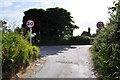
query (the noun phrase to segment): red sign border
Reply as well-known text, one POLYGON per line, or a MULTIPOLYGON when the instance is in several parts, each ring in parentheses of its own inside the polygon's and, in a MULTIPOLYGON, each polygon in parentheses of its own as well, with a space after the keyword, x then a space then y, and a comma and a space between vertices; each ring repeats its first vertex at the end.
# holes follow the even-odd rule
POLYGON ((32 27, 28 27, 27 24, 28 21, 32 21, 35 22, 31 19, 30 19, 26 21, 26 27, 31 28, 35 27, 34 26, 34 22, 33 25, 32 27))
POLYGON ((104 23, 100 21, 96 24, 96 25, 98 29, 102 30, 100 29, 104 28, 104 23), (103 24, 103 27, 101 28, 98 27, 98 24, 101 23, 103 24))

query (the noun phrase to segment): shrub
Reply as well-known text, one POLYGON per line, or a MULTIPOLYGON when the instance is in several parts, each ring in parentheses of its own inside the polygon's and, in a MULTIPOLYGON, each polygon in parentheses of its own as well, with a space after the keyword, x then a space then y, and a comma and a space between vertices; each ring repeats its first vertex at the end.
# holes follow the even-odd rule
POLYGON ((118 0, 117 4, 116 2, 116 5, 114 1, 115 7, 114 7, 109 8, 112 9, 113 13, 111 11, 110 15, 111 15, 110 21, 107 26, 106 28, 101 31, 100 32, 98 36, 95 40, 93 44, 92 50, 93 52, 92 56, 93 60, 95 66, 97 71, 98 71, 99 77, 102 80, 120 80, 120 1, 118 0), (113 12, 116 11, 116 13, 113 12))
POLYGON ((84 45, 88 45, 92 43, 93 39, 93 38, 85 36, 73 36, 75 37, 70 37, 68 40, 69 43, 67 44, 73 44, 84 45))
POLYGON ((119 38, 116 36, 116 32, 115 27, 111 26, 109 26, 102 31, 101 32, 95 40, 92 48, 93 52, 92 56, 93 58, 94 63, 97 71, 98 71, 99 75, 99 77, 103 80, 114 80, 119 78, 120 80, 120 41, 119 43, 120 37, 119 38))
POLYGON ((56 40, 57 39, 53 40, 54 39, 49 40, 45 40, 45 42, 43 43, 39 43, 42 45, 87 45, 91 44, 94 38, 89 37, 85 36, 72 36, 74 37, 70 37, 66 39, 56 40))
MULTIPOLYGON (((30 45, 28 41, 24 39, 24 37, 19 35, 15 33, 9 33, 7 34, 3 34, 2 41, 2 67, 3 73, 10 72, 14 73, 18 72, 21 67, 27 67, 25 66, 29 65, 30 62, 35 60, 38 56, 39 49, 37 47, 33 46, 30 45)), ((3 77, 5 77, 4 75, 3 77)))

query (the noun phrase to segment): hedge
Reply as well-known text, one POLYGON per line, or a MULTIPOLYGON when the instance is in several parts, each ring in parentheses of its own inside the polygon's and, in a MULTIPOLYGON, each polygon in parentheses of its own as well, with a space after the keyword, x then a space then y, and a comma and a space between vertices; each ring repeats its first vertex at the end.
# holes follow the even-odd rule
POLYGON ((49 39, 43 40, 45 41, 36 45, 88 45, 92 44, 92 43, 94 39, 94 38, 89 37, 85 36, 72 36, 74 37, 70 37, 66 39, 57 40, 55 39, 49 39))
POLYGON ((119 38, 120 34, 120 30, 118 30, 116 26, 112 25, 111 25, 109 26, 108 26, 101 31, 100 32, 98 36, 94 41, 92 48, 92 52, 93 52, 92 56, 95 67, 99 75, 100 80, 120 80, 120 36, 119 38))
POLYGON ((11 77, 13 73, 14 74, 15 74, 20 71, 18 70, 21 69, 23 67, 24 67, 28 66, 30 62, 36 60, 34 59, 38 58, 38 55, 39 51, 38 47, 34 46, 31 46, 28 41, 24 39, 24 37, 15 33, 6 33, 8 34, 3 34, 2 39, 2 66, 3 78, 5 78, 9 76, 5 74, 10 73, 12 74, 8 77, 11 77))

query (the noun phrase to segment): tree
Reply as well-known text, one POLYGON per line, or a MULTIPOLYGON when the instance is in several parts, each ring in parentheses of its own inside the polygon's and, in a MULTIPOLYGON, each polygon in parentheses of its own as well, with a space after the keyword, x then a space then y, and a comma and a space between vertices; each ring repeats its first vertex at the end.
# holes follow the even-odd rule
POLYGON ((25 16, 23 18, 23 23, 22 28, 23 26, 26 30, 26 33, 29 29, 26 26, 26 21, 29 19, 31 19, 35 21, 35 25, 32 29, 33 33, 36 33, 36 40, 40 40, 39 39, 42 41, 49 40, 53 39, 52 40, 56 39, 54 40, 58 39, 57 40, 65 38, 63 37, 67 35, 68 35, 72 36, 73 34, 73 30, 79 27, 77 27, 77 26, 73 24, 75 22, 71 19, 74 18, 69 14, 71 13, 66 10, 65 9, 56 7, 57 8, 49 8, 45 10, 41 9, 35 9, 37 8, 31 9, 30 9, 24 12, 25 16))
POLYGON ((8 33, 13 31, 10 29, 10 26, 6 26, 7 22, 8 21, 0 20, 0 26, 2 33, 8 33))

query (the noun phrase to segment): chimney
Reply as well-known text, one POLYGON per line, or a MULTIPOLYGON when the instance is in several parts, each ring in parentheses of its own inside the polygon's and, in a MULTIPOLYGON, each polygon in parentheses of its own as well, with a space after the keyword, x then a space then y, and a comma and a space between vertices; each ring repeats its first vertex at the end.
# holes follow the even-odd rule
POLYGON ((91 30, 89 26, 88 28, 88 32, 90 33, 90 29, 91 30))

